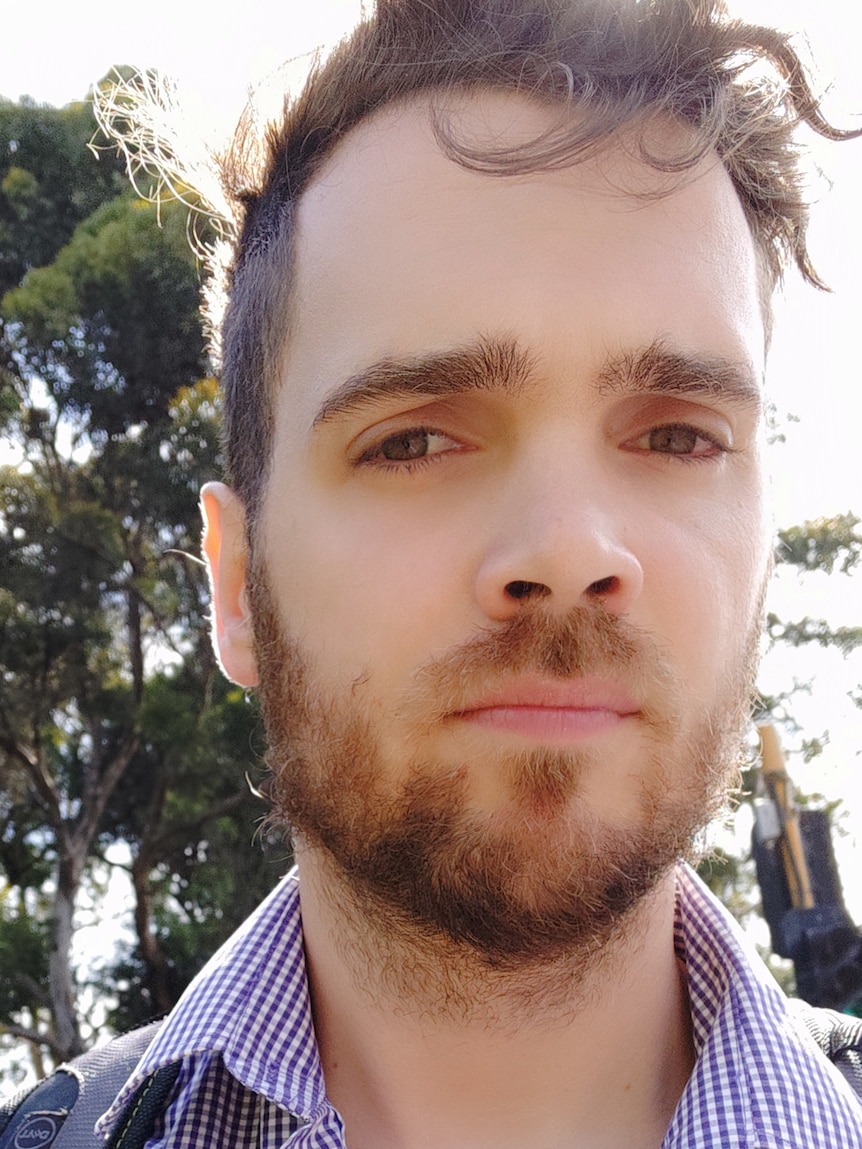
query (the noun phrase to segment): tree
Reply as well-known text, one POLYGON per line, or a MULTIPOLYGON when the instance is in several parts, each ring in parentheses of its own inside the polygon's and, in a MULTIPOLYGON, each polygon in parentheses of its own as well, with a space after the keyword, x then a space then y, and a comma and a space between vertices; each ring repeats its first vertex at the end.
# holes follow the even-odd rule
POLYGON ((69 240, 75 228, 101 204, 125 190, 124 165, 115 152, 105 149, 97 165, 87 147, 92 139, 108 142, 98 134, 90 103, 78 102, 61 109, 36 105, 27 99, 18 104, 0 99, 0 296, 19 283, 29 269, 46 266, 69 240))
MULTIPOLYGON (((821 571, 831 575, 836 569, 844 575, 849 575, 858 568, 862 557, 862 535, 859 518, 850 512, 823 518, 780 531, 778 537, 777 561, 793 566, 804 572, 821 571)), ((833 647, 845 655, 862 646, 862 626, 831 626, 824 620, 805 617, 797 621, 786 622, 771 613, 766 621, 770 639, 798 646, 812 643, 826 647, 833 647)))
MULTIPOLYGON (((126 192, 98 205, 58 247, 61 225, 43 248, 28 234, 28 216, 10 247, 24 276, 2 299, 2 419, 21 460, 0 470, 0 673, 4 682, 0 706, 0 856, 6 880, 0 907, 0 947, 8 989, 0 996, 0 1025, 57 1059, 76 1054, 87 1041, 71 947, 81 890, 98 878, 108 846, 127 843, 137 930, 135 951, 103 966, 101 987, 128 1018, 170 1007, 190 975, 273 880, 273 872, 258 854, 241 867, 233 856, 246 852, 262 809, 243 778, 256 769, 254 708, 219 678, 206 633, 206 589, 196 550, 198 487, 219 468, 216 385, 207 375, 198 310, 198 272, 187 242, 185 209, 168 202, 159 210, 126 192), (35 254, 48 251, 52 262, 34 268, 35 254)), ((22 139, 29 112, 41 123, 44 109, 19 108, 22 139)), ((92 182, 84 179, 79 200, 86 202, 92 182)))

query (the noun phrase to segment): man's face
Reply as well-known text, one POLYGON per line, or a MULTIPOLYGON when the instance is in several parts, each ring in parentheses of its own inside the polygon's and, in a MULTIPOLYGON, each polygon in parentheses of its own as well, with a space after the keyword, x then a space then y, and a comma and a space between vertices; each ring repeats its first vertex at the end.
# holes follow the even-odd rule
MULTIPOLYGON (((497 962, 595 935, 654 883, 710 812, 729 779, 750 685, 767 557, 758 451, 764 335, 755 252, 740 205, 718 161, 672 186, 620 145, 609 145, 595 160, 556 172, 500 177, 468 171, 445 158, 433 137, 424 103, 380 113, 349 133, 303 198, 298 217, 295 279, 269 484, 256 533, 249 592, 258 640, 252 654, 238 591, 244 558, 235 514, 215 555, 216 608, 224 666, 242 683, 259 681, 281 799, 304 844, 322 847, 374 905, 469 941, 497 962)), ((506 144, 551 127, 555 115, 517 98, 486 96, 462 105, 465 129, 506 144)))

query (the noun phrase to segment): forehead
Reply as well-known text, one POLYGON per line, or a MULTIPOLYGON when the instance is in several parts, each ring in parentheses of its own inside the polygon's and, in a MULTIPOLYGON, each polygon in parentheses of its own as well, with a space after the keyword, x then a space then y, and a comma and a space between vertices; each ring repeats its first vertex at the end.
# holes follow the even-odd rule
MULTIPOLYGON (((680 350, 748 360, 755 375, 761 372, 764 334, 754 243, 733 186, 717 157, 710 157, 684 177, 670 176, 640 162, 631 136, 610 142, 589 159, 558 170, 501 176, 471 170, 445 156, 434 134, 429 103, 419 100, 377 113, 348 133, 303 196, 297 217, 291 326, 284 367, 293 417, 349 375, 383 359, 444 350, 474 342, 478 337, 515 334, 530 350, 550 358, 600 359, 668 337, 680 350)), ((452 101, 450 108, 455 134, 483 148, 518 148, 559 125, 559 113, 517 96, 485 93, 452 101)), ((648 143, 653 152, 674 148, 683 129, 658 123, 650 126, 648 143)))

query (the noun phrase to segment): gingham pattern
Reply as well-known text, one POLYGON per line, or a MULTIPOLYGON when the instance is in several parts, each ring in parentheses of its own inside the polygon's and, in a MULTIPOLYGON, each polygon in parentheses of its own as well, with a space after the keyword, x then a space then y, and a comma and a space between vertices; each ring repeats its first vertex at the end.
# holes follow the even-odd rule
POLYGON ((862 1149, 862 1108, 843 1076, 822 1055, 804 1026, 788 1011, 786 1000, 738 925, 689 869, 679 867, 675 939, 676 951, 686 963, 697 1062, 661 1149, 693 1149, 697 1146, 733 1149, 862 1149))
MULTIPOLYGON (((148 1074, 170 1062, 183 1061, 174 1096, 148 1149, 195 1149, 226 1146, 253 1149, 345 1149, 343 1124, 327 1098, 312 1024, 303 950, 296 871, 285 879, 242 929, 224 946, 193 983, 98 1128, 106 1135, 134 1090, 148 1074)), ((661 1149, 862 1149, 862 1109, 843 1077, 823 1058, 802 1026, 797 1028, 774 981, 735 923, 688 868, 679 867, 675 948, 687 965, 697 1062, 661 1149)))

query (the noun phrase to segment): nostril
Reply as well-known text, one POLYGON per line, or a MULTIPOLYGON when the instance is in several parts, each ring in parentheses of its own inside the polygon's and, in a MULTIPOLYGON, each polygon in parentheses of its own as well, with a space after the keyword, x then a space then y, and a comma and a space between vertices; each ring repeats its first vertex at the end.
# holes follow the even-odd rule
POLYGON ((528 581, 518 580, 514 580, 506 585, 505 592, 512 598, 516 600, 521 600, 531 597, 544 597, 550 593, 549 588, 543 584, 528 581))
POLYGON ((616 589, 617 584, 617 580, 616 576, 610 576, 593 582, 587 589, 587 593, 592 596, 596 597, 606 595, 616 589))

